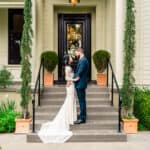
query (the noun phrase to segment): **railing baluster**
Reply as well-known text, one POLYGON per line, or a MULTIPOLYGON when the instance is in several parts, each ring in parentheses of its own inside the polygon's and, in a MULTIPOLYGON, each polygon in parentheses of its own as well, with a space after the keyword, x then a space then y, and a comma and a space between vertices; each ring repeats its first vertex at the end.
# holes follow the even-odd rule
POLYGON ((32 108, 33 112, 32 113, 33 115, 32 116, 33 120, 31 121, 33 121, 32 126, 32 131, 34 134, 35 130, 35 94, 33 97, 32 104, 32 108))
POLYGON ((40 91, 41 93, 40 88, 40 77, 41 77, 39 73, 39 80, 38 84, 39 82, 38 88, 39 86, 38 91, 38 106, 40 106, 40 91))
POLYGON ((121 132, 121 106, 120 93, 119 96, 119 110, 118 108, 119 112, 117 113, 119 113, 118 118, 119 116, 118 121, 119 119, 118 124, 118 132, 121 132))
POLYGON ((109 62, 107 65, 107 88, 109 84, 109 62))
MULTIPOLYGON (((118 114, 119 112, 118 117, 118 132, 121 132, 121 101, 122 103, 121 98, 120 89, 118 83, 116 79, 116 76, 115 76, 111 62, 108 62, 108 64, 110 67, 112 73, 112 77, 111 90, 111 103, 113 106, 114 102, 114 83, 115 83, 119 97, 118 101, 119 99, 118 108, 118 114)), ((109 77, 109 73, 107 69, 107 74, 108 72, 107 77, 109 77)))
POLYGON ((42 86, 44 89, 44 67, 43 65, 42 72, 42 86))
MULTIPOLYGON (((39 68, 39 70, 37 78, 35 85, 34 91, 33 92, 32 107, 32 112, 33 110, 32 116, 33 114, 32 119, 33 117, 32 124, 32 131, 34 134, 35 130, 35 97, 37 89, 38 87, 38 106, 40 106, 40 102, 41 92, 41 86, 40 88, 41 84, 41 74, 42 64, 43 66, 42 61, 39 68)), ((42 78, 43 80, 43 77, 42 78)), ((43 81, 42 82, 43 84, 43 81)))
POLYGON ((113 71, 112 73, 112 78, 111 91, 111 105, 113 106, 114 93, 113 87, 114 89, 113 84, 114 77, 113 76, 113 71))

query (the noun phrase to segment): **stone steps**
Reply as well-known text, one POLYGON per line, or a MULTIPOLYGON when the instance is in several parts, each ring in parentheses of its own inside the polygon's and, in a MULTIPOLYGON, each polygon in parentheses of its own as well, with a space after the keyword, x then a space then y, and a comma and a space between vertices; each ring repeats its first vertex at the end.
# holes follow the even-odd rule
MULTIPOLYGON (((84 133, 81 129, 81 131, 74 133, 73 132, 73 136, 66 142, 123 142, 127 141, 127 137, 126 134, 121 133, 117 133, 117 132, 113 130, 109 132, 104 130, 101 132, 99 131, 93 132, 93 130, 84 131, 84 133)), ((27 142, 32 143, 41 143, 41 141, 37 134, 35 133, 31 133, 29 134, 28 134, 27 138, 27 142)))
POLYGON ((125 134, 120 133, 116 133, 116 131, 110 131, 110 133, 107 133, 107 129, 106 131, 104 130, 101 132, 97 131, 93 132, 93 130, 90 131, 89 129, 87 133, 87 131, 82 132, 84 131, 80 131, 75 133, 74 134, 68 141, 69 142, 125 142, 127 139, 125 134))
MULTIPOLYGON (((106 99, 103 99, 99 100, 101 99, 96 100, 92 99, 87 99, 87 106, 90 105, 95 104, 93 105, 98 105, 102 104, 102 105, 106 104, 110 105, 111 102, 106 99)), ((65 100, 59 99, 54 99, 52 100, 48 99, 44 99, 46 100, 42 100, 41 103, 43 105, 62 105, 64 101, 65 100)), ((78 100, 77 103, 78 105, 78 100)))
MULTIPOLYGON (((99 105, 101 106, 97 105, 91 105, 87 107, 87 112, 89 113, 97 111, 98 112, 111 112, 109 113, 114 112, 118 110, 115 108, 110 107, 107 105, 99 105)), ((56 105, 52 105, 54 106, 43 106, 36 108, 36 112, 45 112, 49 113, 54 111, 58 111, 60 108, 60 106, 56 105)), ((77 111, 79 111, 79 106, 77 106, 77 111)))
MULTIPOLYGON (((116 120, 100 120, 102 121, 96 120, 86 120, 88 121, 84 124, 76 125, 71 125, 71 129, 76 130, 80 129, 80 128, 84 130, 88 130, 90 129, 97 130, 101 130, 105 129, 110 130, 108 129, 113 129, 117 131, 117 127, 118 123, 116 120)), ((41 124, 48 122, 50 120, 36 120, 35 125, 36 130, 39 130, 41 126, 41 124)))
MULTIPOLYGON (((65 92, 66 91, 65 86, 56 86, 52 87, 53 88, 49 87, 44 89, 44 93, 51 92, 49 93, 58 92, 65 92)), ((107 92, 110 90, 108 88, 104 87, 90 86, 88 86, 88 89, 87 87, 86 92, 107 92)))
MULTIPOLYGON (((49 98, 48 96, 46 97, 41 97, 41 102, 48 101, 57 101, 64 102, 65 98, 65 95, 61 97, 57 97, 49 98)), ((110 101, 110 98, 106 97, 107 98, 103 97, 86 97, 86 101, 89 102, 93 101, 91 102, 95 101, 100 101, 98 102, 105 101, 110 101)), ((77 99, 76 96, 75 98, 77 99)), ((77 101, 78 103, 78 100, 77 101)))
MULTIPOLYGON (((44 93, 44 96, 43 94, 41 98, 43 99, 47 98, 51 99, 56 98, 65 98, 66 94, 65 92, 54 92, 56 93, 52 92, 54 93, 47 92, 49 93, 44 93)), ((110 94, 107 92, 103 92, 101 93, 97 92, 93 93, 95 92, 89 92, 91 93, 87 93, 86 96, 88 98, 99 98, 97 97, 104 98, 109 98, 110 94)))
MULTIPOLYGON (((126 141, 127 136, 123 133, 119 133, 117 132, 118 126, 118 110, 110 105, 110 96, 109 89, 105 87, 99 87, 94 85, 90 85, 87 89, 87 121, 85 124, 75 125, 71 125, 70 128, 73 133, 73 136, 67 141, 70 142, 113 142, 126 141)), ((35 128, 37 133, 40 128, 42 123, 44 123, 53 120, 63 103, 64 102, 66 93, 64 85, 60 86, 56 86, 48 88, 45 88, 44 92, 41 98, 41 106, 36 108, 35 119, 36 117, 35 123, 35 128)), ((27 135, 27 142, 41 142, 39 138, 36 133, 31 133, 27 135)), ((77 100, 77 111, 79 114, 79 105, 77 100)), ((31 129, 32 125, 30 125, 31 129)))
MULTIPOLYGON (((108 113, 110 114, 99 113, 91 114, 93 113, 88 113, 87 115, 87 119, 90 120, 116 120, 118 118, 118 114, 112 114, 108 113)), ((36 119, 45 120, 51 120, 55 117, 57 112, 55 113, 49 113, 51 114, 45 113, 47 114, 41 113, 36 113, 35 117, 36 119)))

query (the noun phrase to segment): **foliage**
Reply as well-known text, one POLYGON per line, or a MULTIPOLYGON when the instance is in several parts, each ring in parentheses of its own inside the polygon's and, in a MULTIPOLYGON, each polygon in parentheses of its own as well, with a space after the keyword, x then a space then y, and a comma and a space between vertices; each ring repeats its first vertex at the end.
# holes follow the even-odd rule
POLYGON ((25 0, 24 15, 24 19, 23 34, 21 42, 21 66, 22 64, 21 73, 22 82, 21 91, 21 98, 22 116, 23 118, 27 118, 29 114, 28 111, 28 106, 29 102, 31 99, 31 85, 30 87, 31 79, 31 66, 30 61, 31 55, 32 37, 32 27, 31 29, 32 23, 32 9, 31 11, 32 5, 31 0, 25 0))
POLYGON ((93 55, 93 60, 96 68, 99 73, 104 72, 104 71, 107 67, 107 65, 110 59, 110 53, 108 51, 104 50, 99 50, 95 51, 95 53, 93 55))
POLYGON ((150 130, 150 90, 145 88, 139 89, 141 88, 135 88, 134 97, 134 112, 135 116, 139 119, 139 123, 141 123, 143 127, 144 127, 150 130))
POLYGON ((138 131, 147 131, 148 130, 142 123, 138 123, 138 131))
POLYGON ((135 80, 133 75, 134 67, 135 48, 135 12, 134 8, 135 8, 134 0, 126 0, 126 18, 125 25, 124 42, 124 69, 123 78, 122 93, 122 105, 124 112, 124 114, 127 118, 129 114, 132 114, 132 109, 131 109, 133 105, 134 95, 134 84, 135 80))
POLYGON ((0 105, 0 133, 6 133, 13 132, 15 128, 15 119, 18 114, 19 116, 19 113, 15 111, 15 102, 13 101, 9 101, 5 102, 1 102, 0 105))
POLYGON ((8 69, 4 66, 0 71, 0 88, 5 88, 10 85, 12 84, 12 80, 13 78, 11 72, 7 70, 8 69))
POLYGON ((51 51, 46 51, 41 54, 41 59, 43 62, 45 69, 49 72, 53 72, 56 67, 56 66, 58 63, 58 57, 56 53, 57 52, 51 51))

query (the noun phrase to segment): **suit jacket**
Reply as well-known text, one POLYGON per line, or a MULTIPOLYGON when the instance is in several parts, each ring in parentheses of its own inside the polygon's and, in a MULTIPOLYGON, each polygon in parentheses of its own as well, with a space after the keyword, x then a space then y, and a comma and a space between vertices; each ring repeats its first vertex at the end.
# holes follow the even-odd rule
POLYGON ((88 68, 89 66, 87 58, 84 56, 79 60, 79 61, 76 68, 74 75, 74 78, 79 77, 81 78, 79 80, 75 82, 75 88, 78 88, 83 89, 87 88, 87 78, 88 68))

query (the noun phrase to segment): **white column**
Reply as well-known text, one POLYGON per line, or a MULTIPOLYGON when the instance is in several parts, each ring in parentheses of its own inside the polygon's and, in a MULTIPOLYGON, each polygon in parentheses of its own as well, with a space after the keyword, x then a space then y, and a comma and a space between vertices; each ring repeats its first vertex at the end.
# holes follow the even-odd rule
POLYGON ((122 84, 123 67, 123 41, 124 31, 125 15, 125 1, 123 0, 116 0, 116 4, 114 5, 116 5, 115 10, 116 8, 115 13, 116 13, 115 18, 116 19, 115 26, 115 58, 114 63, 115 61, 114 67, 117 80, 120 83, 118 84, 122 84))

